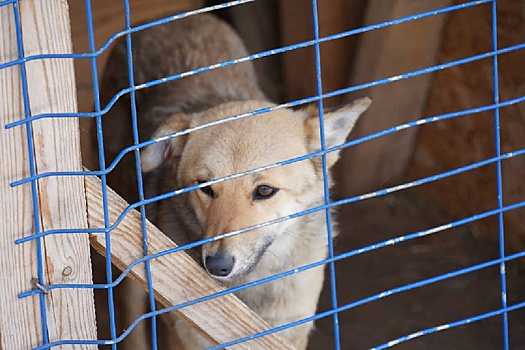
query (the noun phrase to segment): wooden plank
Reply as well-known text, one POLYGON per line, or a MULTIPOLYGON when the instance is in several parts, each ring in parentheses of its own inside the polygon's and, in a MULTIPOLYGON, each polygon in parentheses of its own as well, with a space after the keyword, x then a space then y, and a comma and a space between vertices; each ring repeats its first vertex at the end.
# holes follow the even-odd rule
MULTIPOLYGON (((39 0, 20 2, 20 13, 23 35, 23 41, 26 55, 45 53, 65 53, 72 52, 68 7, 66 2, 59 0, 40 1, 39 0)), ((75 84, 73 62, 69 60, 39 60, 26 63, 31 114, 70 112, 77 111, 75 84)), ((33 123, 34 154, 37 172, 82 170, 78 126, 78 119, 48 119, 33 123)), ((96 327, 93 294, 91 289, 64 289, 52 291, 46 299, 49 335, 51 341, 66 339, 96 339, 96 327)), ((49 177, 38 182, 41 228, 47 230, 62 228, 78 228, 87 227, 87 215, 83 184, 83 179, 79 177, 49 177)), ((47 236, 43 241, 43 251, 45 258, 45 275, 47 284, 68 283, 92 283, 89 243, 87 235, 47 236)))
MULTIPOLYGON (((355 85, 393 76, 433 65, 437 62, 446 15, 439 15, 428 18, 369 32, 362 35, 358 47, 358 53, 349 85, 355 85)), ((392 135, 379 138, 344 151, 338 171, 344 175, 339 187, 344 197, 373 190, 402 181, 412 155, 417 129, 411 129, 392 135)), ((352 98, 367 95, 374 100, 365 117, 360 119, 353 134, 354 137, 362 136, 413 120, 421 116, 432 80, 431 73, 414 78, 391 83, 354 94, 352 98)), ((365 24, 369 25, 384 21, 444 7, 451 4, 452 0, 394 0, 386 2, 381 0, 371 0, 366 11, 365 24)))
MULTIPOLYGON (((42 339, 39 298, 18 299, 18 293, 32 289, 30 281, 36 275, 35 242, 16 246, 13 241, 34 232, 31 199, 31 186, 24 186, 10 188, 9 184, 15 180, 29 176, 27 142, 24 128, 5 130, 4 125, 17 120, 24 115, 19 68, 13 67, 0 70, 0 194, 0 208, 4 219, 0 221, 0 300, 0 349, 28 349, 39 345, 42 339)), ((0 64, 17 59, 17 46, 13 10, 11 6, 1 6, 0 11, 0 64)))
MULTIPOLYGON (((224 296, 178 310, 176 314, 189 322, 213 343, 218 344, 254 334, 270 328, 263 320, 231 293, 224 296)), ((176 305, 224 290, 220 284, 212 278, 185 252, 182 251, 151 260, 151 273, 156 300, 166 307, 176 305)), ((134 210, 129 213, 115 230, 111 232, 111 247, 112 261, 122 271, 133 262, 143 256, 143 249, 140 214, 134 210)), ((88 206, 89 227, 96 228, 104 227, 104 221, 100 180, 90 177, 86 177, 86 197, 88 206)), ((253 348, 264 349, 294 349, 291 345, 276 333, 231 347, 243 349, 253 348)), ((147 225, 150 255, 177 246, 148 220, 147 225)), ((108 188, 108 198, 110 216, 112 223, 128 205, 118 194, 108 188)), ((130 277, 146 289, 147 281, 143 265, 139 264, 131 272, 130 277)), ((93 234, 91 238, 91 244, 100 254, 105 254, 105 239, 103 234, 93 234)))

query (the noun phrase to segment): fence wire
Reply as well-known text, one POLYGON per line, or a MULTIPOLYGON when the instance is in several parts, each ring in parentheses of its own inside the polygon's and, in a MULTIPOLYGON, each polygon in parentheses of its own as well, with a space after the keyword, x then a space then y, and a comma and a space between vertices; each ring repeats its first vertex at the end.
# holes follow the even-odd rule
POLYGON ((498 49, 497 36, 497 0, 472 1, 392 20, 323 37, 319 35, 317 0, 312 0, 313 20, 313 40, 261 52, 238 59, 223 62, 136 85, 134 77, 131 34, 189 16, 245 4, 256 0, 237 0, 179 14, 137 26, 131 26, 129 0, 124 0, 125 29, 114 34, 99 48, 95 48, 93 21, 90 0, 84 0, 88 29, 89 53, 25 55, 24 51, 18 4, 21 0, 0 1, 0 6, 12 6, 19 54, 16 60, 0 63, 0 69, 19 66, 23 96, 24 114, 20 120, 10 124, 5 128, 26 127, 30 177, 12 182, 12 186, 31 185, 35 234, 16 240, 16 245, 35 240, 39 288, 19 294, 20 298, 39 295, 43 340, 38 349, 47 349, 62 345, 111 345, 114 349, 141 321, 151 320, 152 347, 157 349, 157 336, 156 317, 163 314, 323 265, 329 265, 331 309, 291 323, 210 348, 218 349, 244 342, 324 317, 333 317, 335 349, 341 349, 338 320, 339 313, 376 300, 493 266, 500 266, 501 308, 416 332, 379 345, 374 349, 385 349, 418 337, 501 315, 503 320, 503 348, 509 350, 508 313, 525 307, 525 302, 508 305, 506 294, 506 263, 524 257, 525 251, 506 256, 503 213, 525 207, 525 200, 509 205, 503 205, 501 164, 503 160, 523 156, 525 149, 501 154, 500 108, 525 102, 525 96, 503 101, 499 99, 498 55, 524 49, 525 43, 498 49), (321 127, 321 150, 306 155, 148 198, 144 194, 139 150, 149 145, 217 125, 270 112, 279 109, 297 106, 313 102, 318 104, 321 127), (306 47, 313 47, 315 53, 316 95, 212 122, 144 142, 139 141, 137 123, 137 111, 135 95, 137 91, 200 73, 306 47), (152 254, 148 250, 148 233, 146 229, 145 205, 225 181, 319 156, 323 158, 324 204, 274 220, 152 254), (238 286, 169 308, 156 309, 149 261, 169 254, 199 246, 210 242, 313 213, 324 210, 326 216, 329 254, 326 259, 250 283, 238 286), (335 201, 329 199, 326 154, 404 130, 432 123, 489 111, 494 112, 495 140, 495 152, 494 157, 415 181, 335 201), (320 44, 345 37, 480 5, 490 3, 492 19, 492 50, 481 54, 329 92, 323 92, 321 72, 320 44), (488 58, 492 59, 493 73, 493 104, 429 117, 393 127, 330 148, 326 147, 323 128, 324 116, 323 99, 426 74, 488 58), (336 255, 333 250, 330 209, 342 205, 380 196, 418 186, 476 169, 490 164, 496 164, 497 208, 439 226, 394 238, 336 255), (385 291, 351 303, 341 305, 338 301, 335 274, 335 262, 389 246, 431 235, 492 216, 498 217, 499 258, 385 291), (30 110, 25 66, 27 62, 45 59, 89 59, 91 64, 94 98, 94 113, 57 113, 32 115, 30 110), (98 141, 99 167, 98 171, 36 173, 31 126, 33 121, 47 118, 95 118, 98 141), (104 228, 85 228, 42 230, 38 219, 40 210, 37 189, 37 180, 51 176, 99 176, 102 181, 102 195, 105 223, 104 228), (45 293, 53 289, 107 289, 111 339, 99 340, 66 340, 51 341, 48 337, 45 293), (43 273, 45 265, 41 239, 47 235, 104 233, 106 237, 106 268, 107 284, 60 284, 46 285, 43 273), (115 323, 115 304, 113 289, 118 286, 134 267, 144 263, 147 279, 150 311, 136 319, 126 330, 118 335, 115 323), (143 257, 128 266, 118 278, 112 279, 110 234, 121 222, 126 214, 134 208, 140 211, 142 221, 143 257), (100 104, 96 59, 119 37, 125 37, 129 78, 129 87, 118 92, 105 107, 100 104), (107 202, 106 177, 125 155, 134 152, 138 187, 138 201, 129 205, 114 222, 110 222, 107 202), (104 156, 102 118, 123 95, 130 95, 133 136, 133 145, 123 149, 115 159, 107 160, 104 156))

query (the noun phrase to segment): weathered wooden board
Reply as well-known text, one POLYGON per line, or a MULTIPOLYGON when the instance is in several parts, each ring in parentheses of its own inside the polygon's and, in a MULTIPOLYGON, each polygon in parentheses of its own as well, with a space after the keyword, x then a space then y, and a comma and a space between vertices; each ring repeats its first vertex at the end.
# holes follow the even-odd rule
MULTIPOLYGON (((26 349, 38 345, 42 339, 39 298, 27 298, 20 301, 17 296, 21 291, 32 289, 31 280, 36 274, 35 243, 30 243, 15 247, 14 240, 34 232, 31 199, 31 186, 10 188, 9 184, 14 180, 29 176, 27 142, 24 128, 5 130, 3 126, 20 118, 24 114, 22 100, 20 76, 18 66, 0 70, 0 145, 1 149, 0 164, 0 203, 3 219, 0 223, 0 286, 3 290, 0 294, 0 349, 26 349)), ((0 62, 4 63, 17 58, 16 34, 12 7, 3 5, 0 9, 0 62)))
MULTIPOLYGON (((36 254, 33 243, 15 247, 12 240, 35 232, 31 223, 32 203, 29 184, 13 191, 7 188, 9 182, 28 175, 27 141, 22 132, 25 128, 21 127, 14 130, 2 131, 10 145, 2 149, 2 169, 11 169, 2 178, 2 187, 8 194, 2 197, 8 215, 7 228, 2 229, 2 246, 9 254, 1 254, 2 265, 9 269, 8 275, 18 283, 3 283, 10 292, 1 303, 0 309, 7 318, 1 320, 3 346, 7 349, 32 347, 43 341, 39 328, 38 298, 34 297, 27 301, 16 300, 17 293, 30 289, 29 282, 36 274, 35 264, 36 254), (33 306, 21 315, 19 305, 33 306), (10 320, 18 316, 23 320, 23 326, 10 320), (6 199, 15 200, 12 193, 17 194, 18 200, 8 203, 6 199)), ((66 53, 72 51, 67 3, 59 0, 41 1, 27 1, 19 2, 25 56, 43 53, 66 53)), ((77 111, 73 63, 69 60, 39 60, 26 63, 28 92, 32 114, 56 112, 73 112, 77 111)), ((89 289, 53 290, 45 297, 50 342, 65 339, 96 339, 96 329, 93 294, 89 289)), ((88 227, 83 178, 44 178, 37 186, 41 230, 88 227)), ((39 173, 60 170, 81 170, 81 165, 78 121, 74 119, 44 120, 32 124, 32 134, 34 141, 34 152, 36 169, 39 173)), ((42 240, 45 284, 67 283, 92 283, 88 236, 82 235, 65 236, 49 236, 42 240)), ((2 126, 9 120, 20 119, 23 115, 19 67, 2 71, 3 97, 2 126)), ((2 39, 4 51, 1 56, 3 62, 14 58, 17 51, 14 41, 16 37, 14 24, 9 17, 13 14, 12 7, 2 7, 2 39)))
MULTIPOLYGON (((224 296, 178 310, 176 314, 187 320, 212 342, 218 344, 254 334, 270 328, 263 320, 231 293, 224 296)), ((189 255, 182 251, 151 260, 150 265, 153 284, 156 300, 166 307, 176 305, 224 290, 222 286, 205 272, 189 255)), ((115 230, 111 232, 111 250, 112 262, 122 271, 136 260, 143 256, 143 248, 140 213, 134 210, 129 213, 115 230)), ((90 227, 104 227, 104 221, 100 180, 89 177, 86 180, 86 194, 90 227)), ((276 333, 231 347, 243 349, 290 349, 294 348, 276 333)), ((152 224, 147 222, 149 249, 151 255, 177 246, 173 242, 152 224)), ((113 222, 128 205, 120 196, 108 188, 108 197, 110 217, 113 222)), ((130 277, 147 289, 147 280, 143 264, 138 264, 131 272, 130 277)), ((103 234, 92 234, 91 243, 98 252, 105 254, 105 238, 103 234)))

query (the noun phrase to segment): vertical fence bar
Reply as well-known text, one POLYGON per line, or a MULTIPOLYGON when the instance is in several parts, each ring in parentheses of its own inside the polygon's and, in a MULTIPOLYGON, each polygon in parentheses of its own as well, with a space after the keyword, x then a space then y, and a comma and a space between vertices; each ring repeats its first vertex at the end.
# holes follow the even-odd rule
MULTIPOLYGON (((43 338, 41 321, 44 308, 41 308, 43 296, 19 300, 17 294, 22 290, 32 289, 31 280, 38 268, 35 257, 37 240, 24 246, 14 246, 13 241, 34 231, 34 208, 32 204, 34 182, 13 189, 8 185, 13 179, 29 176, 29 165, 27 160, 28 148, 27 127, 6 130, 3 126, 24 116, 21 80, 21 67, 18 65, 13 67, 0 69, 0 149, 2 153, 0 160, 0 206, 4 220, 0 220, 0 286, 2 293, 0 293, 0 349, 25 349, 39 344, 43 338)), ((0 6, 0 61, 3 62, 20 58, 21 54, 18 49, 15 18, 14 5, 0 6)))
MULTIPOLYGON (((138 128, 136 97, 135 91, 131 91, 130 96, 133 140, 134 146, 140 143, 138 128)), ((128 70, 128 82, 130 87, 135 85, 131 34, 126 34, 126 47, 128 70)), ((135 156, 136 172, 138 191, 138 198, 140 202, 145 199, 142 173, 141 168, 140 149, 134 151, 135 156)), ((149 260, 144 263, 146 273, 148 294, 151 313, 156 311, 155 302, 153 284, 151 276, 151 268, 149 260)), ((148 255, 148 236, 146 224, 147 221, 146 216, 145 205, 140 206, 143 252, 144 256, 148 255)), ((154 315, 151 319, 151 328, 152 348, 156 350, 158 346, 157 337, 157 319, 154 315)), ((131 21, 129 0, 124 0, 125 18, 125 28, 129 30, 131 27, 131 21)))
MULTIPOLYGON (((96 56, 91 59, 92 82, 93 90, 94 106, 95 112, 101 111, 100 100, 100 96, 98 80, 98 74, 96 56)), ((96 116, 96 129, 98 145, 99 167, 102 172, 106 169, 104 150, 102 120, 101 116, 96 116)), ((114 300, 114 293, 113 286, 108 286, 108 301, 110 334, 113 341, 116 337, 115 307, 114 300)), ((86 18, 88 29, 89 50, 92 54, 96 51, 95 44, 91 4, 91 0, 85 0, 86 18)), ((106 279, 108 284, 111 284, 112 280, 111 245, 110 234, 107 230, 105 234, 106 250, 106 279)), ((104 217, 104 226, 106 229, 110 226, 106 185, 106 174, 101 175, 101 186, 104 217)), ((117 344, 112 344, 112 349, 117 349, 117 344)))
MULTIPOLYGON (((73 61, 69 59, 63 60, 42 60, 25 63, 30 114, 49 113, 77 112, 76 90, 73 61)), ((24 49, 32 53, 59 53, 68 54, 72 52, 72 48, 68 7, 66 3, 60 0, 34 1, 26 0, 19 3, 24 49)), ((53 177, 37 181, 41 230, 49 230, 63 228, 87 228, 87 213, 83 178, 77 176, 67 178, 53 177)), ((78 171, 82 170, 80 147, 79 119, 61 120, 53 119, 32 124, 34 162, 37 172, 42 172, 63 170, 78 171)), ((49 337, 49 341, 61 339, 96 339, 96 326, 93 293, 92 289, 70 289, 45 294, 49 337)), ((47 237, 42 242, 44 265, 45 284, 72 283, 92 284, 89 238, 84 235, 75 235, 67 237, 47 237)))
MULTIPOLYGON (((506 309, 507 305, 506 267, 504 259, 505 257, 505 245, 503 212, 498 213, 499 251, 501 261, 500 266, 501 300, 502 309, 506 309)), ((495 105, 499 103, 499 84, 498 61, 498 55, 493 55, 493 100, 495 105)), ((495 139, 495 151, 498 158, 501 154, 501 146, 500 119, 499 108, 494 108, 495 139)), ((492 47, 493 51, 497 51, 498 47, 497 34, 497 1, 493 0, 491 4, 492 18, 492 47)), ((501 160, 496 161, 497 195, 498 209, 503 208, 502 171, 501 160)), ((502 312, 503 324, 503 344, 505 350, 509 350, 508 317, 508 313, 506 310, 502 312)))
MULTIPOLYGON (((31 186, 34 228, 36 234, 41 231, 37 181, 31 180, 31 186)), ((29 98, 28 94, 27 75, 25 62, 20 64, 20 74, 22 87, 22 91, 24 111, 24 117, 27 118, 31 115, 29 98)), ((13 7, 15 22, 18 53, 18 58, 23 59, 25 55, 24 50, 19 9, 18 3, 14 3, 13 7)), ((30 176, 36 175, 36 167, 34 157, 34 152, 32 124, 28 123, 26 126, 26 133, 28 148, 30 176)), ((43 342, 45 344, 49 343, 49 338, 46 305, 45 294, 39 292, 41 321, 43 342)), ((37 274, 38 282, 41 286, 45 284, 43 269, 43 257, 42 240, 37 238, 36 243, 37 265, 37 274)))
MULTIPOLYGON (((323 95, 321 63, 320 46, 318 41, 319 37, 319 24, 317 0, 312 0, 313 23, 314 39, 316 42, 314 46, 315 54, 316 85, 317 95, 319 96, 323 95)), ((335 263, 333 261, 329 263, 330 282, 332 306, 333 309, 337 309, 338 305, 337 298, 337 293, 335 267, 335 263)), ((325 209, 325 215, 327 228, 328 248, 329 257, 334 258, 332 227, 332 222, 330 209, 325 209)), ((330 203, 329 190, 329 177, 325 153, 322 157, 324 196, 325 205, 330 203)), ((318 103, 320 126, 320 132, 321 148, 324 152, 326 146, 324 128, 324 109, 323 100, 319 98, 318 103)), ((340 349, 339 321, 337 311, 333 315, 334 339, 335 349, 340 349)))

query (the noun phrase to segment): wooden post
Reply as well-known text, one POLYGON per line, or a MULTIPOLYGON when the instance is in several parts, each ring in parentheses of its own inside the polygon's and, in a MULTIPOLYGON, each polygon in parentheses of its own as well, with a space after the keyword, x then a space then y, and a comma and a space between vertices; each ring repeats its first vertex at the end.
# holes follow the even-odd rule
MULTIPOLYGON (((187 321, 213 343, 218 344, 255 334, 270 328, 270 326, 231 293, 223 296, 177 310, 176 313, 187 321)), ((220 284, 212 278, 184 251, 150 260, 151 274, 156 300, 166 307, 172 306, 197 299, 224 290, 220 284)), ((132 263, 143 256, 141 224, 140 214, 134 210, 129 213, 111 234, 112 261, 121 271, 132 263)), ((88 205, 89 226, 95 228, 104 227, 104 221, 100 180, 89 176, 86 180, 86 197, 88 205)), ((274 333, 230 348, 234 349, 294 349, 287 340, 274 333)), ((150 254, 154 254, 177 246, 148 220, 147 225, 150 254)), ((109 211, 112 223, 129 204, 107 187, 109 211)), ((147 281, 144 266, 140 264, 131 270, 130 277, 141 285, 147 290, 147 281)), ((91 244, 99 253, 104 254, 106 245, 104 235, 94 234, 91 238, 91 244)))
MULTIPOLYGON (((26 243, 19 246, 14 246, 14 240, 34 233, 31 187, 27 184, 14 189, 9 188, 9 182, 29 176, 28 165, 28 151, 34 154, 37 172, 81 170, 80 146, 77 119, 47 119, 32 124, 32 134, 34 141, 34 149, 28 150, 24 126, 5 131, 3 125, 24 117, 21 88, 20 68, 16 66, 0 70, 1 98, 0 102, 1 148, 0 166, 2 179, 0 201, 7 220, 2 220, 0 235, 0 327, 1 349, 25 349, 42 344, 40 305, 38 297, 33 296, 22 300, 17 299, 18 293, 32 289, 31 279, 36 276, 36 258, 35 243, 26 243)), ((26 56, 44 53, 71 53, 70 29, 67 3, 60 0, 26 0, 18 3, 26 56)), ((54 112, 73 112, 77 111, 74 73, 72 60, 38 60, 26 63, 28 91, 32 115, 54 112)), ((73 339, 96 339, 96 328, 93 297, 91 289, 65 289, 52 291, 45 296, 48 332, 50 341, 73 339)), ((38 181, 37 186, 41 230, 63 228, 87 228, 87 215, 83 179, 78 177, 54 177, 38 181)), ((92 283, 88 236, 84 235, 47 236, 42 241, 45 284, 70 283, 92 283)), ((7 62, 17 58, 16 31, 14 23, 13 5, 0 6, 0 62, 7 62)))
MULTIPOLYGON (((39 345, 42 339, 38 297, 18 300, 17 293, 31 289, 31 279, 36 273, 35 246, 33 242, 20 246, 14 246, 15 239, 34 232, 31 202, 31 189, 28 185, 10 189, 9 183, 16 179, 29 176, 27 143, 24 128, 5 130, 3 126, 23 116, 20 76, 18 66, 0 70, 0 179, 0 204, 4 219, 0 223, 0 287, 2 291, 0 295, 0 349, 25 349, 39 345)), ((17 59, 16 36, 12 6, 2 6, 0 10, 0 63, 17 59)))
MULTIPOLYGON (((446 14, 428 18, 369 32, 360 36, 357 55, 349 86, 356 85, 409 72, 434 65, 437 61, 446 14)), ((377 189, 383 186, 395 184, 402 181, 412 156, 417 129, 412 129, 373 140, 344 151, 337 172, 342 179, 338 181, 342 196, 349 196, 377 189)), ((380 86, 353 94, 352 98, 368 95, 374 101, 365 116, 361 118, 352 134, 353 138, 366 135, 413 120, 421 116, 432 80, 432 74, 426 74, 421 76, 380 86)), ((393 0, 389 1, 377 0, 370 0, 366 12, 364 26, 444 7, 451 4, 452 0, 393 0)))

